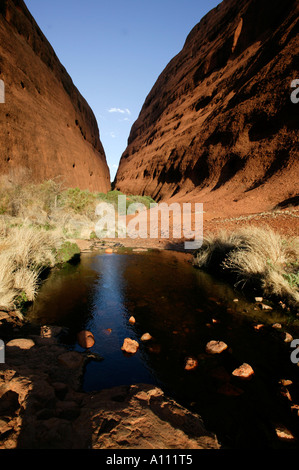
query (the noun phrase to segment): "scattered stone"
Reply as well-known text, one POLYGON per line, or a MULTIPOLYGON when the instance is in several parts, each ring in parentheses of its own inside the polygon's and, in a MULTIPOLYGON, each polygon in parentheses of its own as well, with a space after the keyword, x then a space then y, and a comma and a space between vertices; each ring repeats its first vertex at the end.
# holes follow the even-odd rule
POLYGON ((293 341, 293 339, 292 335, 286 332, 285 334, 284 341, 285 343, 289 343, 293 341))
POLYGON ((136 319, 133 317, 135 316, 131 316, 129 320, 130 325, 131 324, 135 324, 136 323, 136 319))
POLYGON ((114 250, 112 248, 109 248, 105 249, 105 251, 106 254, 110 254, 114 253, 114 250))
POLYGON ((146 333, 142 335, 141 340, 142 341, 149 341, 153 338, 152 337, 149 333, 146 333))
POLYGON ((282 327, 283 326, 279 323, 276 323, 272 325, 272 328, 277 329, 281 329, 282 327))
POLYGON ((40 336, 43 338, 51 338, 59 336, 62 333, 63 329, 62 327, 54 326, 43 326, 42 328, 41 326, 40 336))
POLYGON ((233 302, 237 303, 238 301, 239 303, 239 299, 235 298, 237 299, 233 299, 233 302))
POLYGON ((275 427, 275 431, 277 435, 277 436, 280 440, 287 441, 294 441, 295 439, 295 438, 291 432, 283 425, 278 425, 275 427))
POLYGON ((84 359, 79 352, 71 351, 60 355, 58 358, 59 363, 68 369, 77 369, 81 367, 84 361, 84 359))
POLYGON ((238 377, 241 379, 245 380, 249 380, 253 377, 254 373, 254 371, 250 365, 246 363, 243 363, 239 368, 235 369, 232 373, 233 376, 238 377))
POLYGON ((270 306, 263 303, 260 303, 259 306, 262 310, 272 310, 274 309, 270 306))
POLYGON ((295 404, 291 406, 291 410, 296 412, 298 417, 299 417, 299 405, 295 404))
POLYGON ((216 319, 212 319, 212 323, 215 324, 221 323, 220 322, 220 321, 216 319))
POLYGON ((109 335, 112 333, 112 329, 110 328, 103 330, 104 334, 109 335))
POLYGON ((186 359, 185 370, 193 370, 197 368, 198 367, 198 363, 197 359, 190 357, 186 359))
POLYGON ((227 344, 221 341, 210 341, 206 346, 206 352, 209 354, 219 354, 221 353, 228 348, 227 344))
POLYGON ((259 330, 263 328, 264 326, 264 324, 256 324, 258 325, 254 325, 254 329, 259 330))
POLYGON ((291 402, 293 401, 291 395, 289 391, 286 387, 283 386, 280 391, 280 394, 289 401, 291 402))
POLYGON ((279 385, 280 384, 286 387, 291 385, 294 383, 290 380, 282 379, 279 381, 279 385))
POLYGON ((259 302, 257 303, 263 302, 263 297, 255 297, 255 302, 259 302))
POLYGON ((90 331, 83 330, 77 334, 77 339, 78 343, 82 348, 87 349, 91 348, 93 347, 95 343, 95 339, 93 335, 90 331))
POLYGON ((135 354, 137 351, 139 347, 139 343, 136 341, 129 338, 125 338, 123 345, 121 349, 125 352, 129 354, 135 354))
POLYGON ((14 339, 10 341, 6 344, 6 348, 18 348, 22 350, 28 350, 35 346, 35 345, 34 341, 30 339, 26 339, 22 338, 23 339, 14 339))

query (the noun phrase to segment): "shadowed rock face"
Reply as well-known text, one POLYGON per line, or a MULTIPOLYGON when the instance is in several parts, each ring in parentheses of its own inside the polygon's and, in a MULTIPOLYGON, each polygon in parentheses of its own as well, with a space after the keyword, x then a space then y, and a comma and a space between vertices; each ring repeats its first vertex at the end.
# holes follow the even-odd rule
POLYGON ((66 186, 102 191, 110 190, 110 176, 103 147, 100 141, 97 123, 92 111, 87 103, 77 90, 68 74, 57 58, 53 49, 41 31, 22 0, 2 0, 0 6, 0 79, 5 83, 5 104, 0 104, 0 127, 1 131, 0 148, 0 174, 29 173, 33 181, 39 181, 60 176, 66 186))
POLYGON ((206 15, 190 33, 182 50, 165 68, 147 97, 138 119, 132 127, 127 148, 122 156, 115 182, 116 189, 124 191, 150 195, 157 199, 197 200, 206 203, 209 209, 227 212, 238 211, 243 212, 274 207, 278 203, 295 196, 298 176, 298 118, 299 106, 291 102, 291 82, 298 76, 298 3, 294 0, 225 0, 206 15))

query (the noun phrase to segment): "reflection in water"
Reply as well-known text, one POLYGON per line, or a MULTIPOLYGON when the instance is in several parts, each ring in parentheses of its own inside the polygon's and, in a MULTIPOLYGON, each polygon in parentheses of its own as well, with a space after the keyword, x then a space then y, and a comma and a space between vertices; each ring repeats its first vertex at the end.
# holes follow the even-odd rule
MULTIPOLYGON (((298 367, 294 367, 289 358, 290 352, 271 327, 257 332, 252 326, 252 321, 273 323, 284 320, 276 311, 266 313, 256 309, 255 304, 249 303, 226 284, 218 281, 192 267, 181 254, 170 252, 153 252, 145 254, 82 255, 80 265, 67 267, 53 272, 42 288, 34 306, 29 313, 32 322, 38 324, 55 324, 68 327, 70 331, 70 346, 76 350, 83 351, 76 341, 76 333, 83 329, 91 330, 96 340, 91 351, 105 358, 100 362, 93 361, 87 364, 82 387, 86 391, 98 390, 124 384, 143 383, 157 384, 177 400, 200 413, 208 426, 230 445, 235 446, 246 441, 249 446, 266 446, 274 439, 273 421, 283 421, 292 428, 292 416, 279 395, 279 380, 287 378, 298 384, 298 367), (254 380, 243 382, 231 378, 231 372, 245 362, 249 363, 255 371, 254 380), (211 340, 222 340, 228 344, 229 350, 217 357, 205 355, 205 345, 211 340), (127 357, 122 353, 121 347, 126 336, 136 340, 141 344, 135 356, 127 357), (242 393, 239 397, 229 397, 218 392, 227 380, 240 389, 242 393), (186 371, 184 367, 186 358, 191 356, 198 360, 199 366, 195 371, 186 371), (144 344, 139 339, 147 331, 154 339, 144 344), (132 314, 137 322, 132 326, 128 321, 132 314), (239 303, 233 302, 237 295, 239 303)), ((299 393, 299 387, 294 385, 294 400, 299 393)), ((298 330, 294 327, 294 337, 299 337, 298 330)))
POLYGON ((101 363, 92 362, 87 365, 84 378, 84 389, 88 391, 97 390, 114 386, 141 382, 154 383, 154 379, 143 360, 142 355, 138 354, 129 358, 125 357, 121 350, 124 338, 128 337, 138 340, 136 334, 128 322, 128 312, 125 305, 126 291, 126 282, 124 276, 127 260, 126 254, 122 256, 112 255, 95 256, 90 266, 97 272, 102 273, 96 284, 94 291, 92 318, 85 324, 85 328, 93 333, 96 339, 96 343, 92 350, 105 358, 101 363))

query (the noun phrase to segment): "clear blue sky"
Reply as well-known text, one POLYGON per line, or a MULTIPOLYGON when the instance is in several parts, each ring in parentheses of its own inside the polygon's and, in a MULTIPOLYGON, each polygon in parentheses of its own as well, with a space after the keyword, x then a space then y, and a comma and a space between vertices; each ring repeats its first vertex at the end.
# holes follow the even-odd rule
POLYGON ((25 0, 26 5, 51 44, 60 60, 72 78, 74 83, 92 108, 98 122, 101 140, 103 144, 113 180, 121 155, 125 149, 132 124, 137 118, 146 97, 160 74, 168 63, 182 48, 188 34, 206 13, 219 4, 221 0, 50 0, 25 0))

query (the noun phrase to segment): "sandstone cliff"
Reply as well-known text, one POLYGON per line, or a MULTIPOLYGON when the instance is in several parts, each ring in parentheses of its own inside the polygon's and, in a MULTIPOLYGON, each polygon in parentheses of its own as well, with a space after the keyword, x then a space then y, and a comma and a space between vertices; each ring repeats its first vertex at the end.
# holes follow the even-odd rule
POLYGON ((24 173, 35 182, 60 176, 66 186, 107 192, 110 188, 110 176, 103 147, 100 141, 97 123, 92 111, 78 91, 64 68, 59 61, 53 49, 41 31, 22 0, 1 0, 0 7, 0 79, 5 83, 5 104, 0 104, 0 174, 24 173))
POLYGON ((189 35, 182 50, 168 65, 160 76, 146 99, 138 119, 132 127, 127 148, 122 156, 114 186, 121 191, 150 195, 158 200, 163 199, 184 200, 204 202, 208 210, 220 213, 240 213, 271 209, 278 204, 286 205, 290 201, 297 202, 296 192, 299 173, 298 160, 298 120, 299 104, 293 104, 290 100, 292 79, 298 78, 299 45, 298 40, 299 13, 297 0, 225 0, 206 15, 194 28, 189 35))

